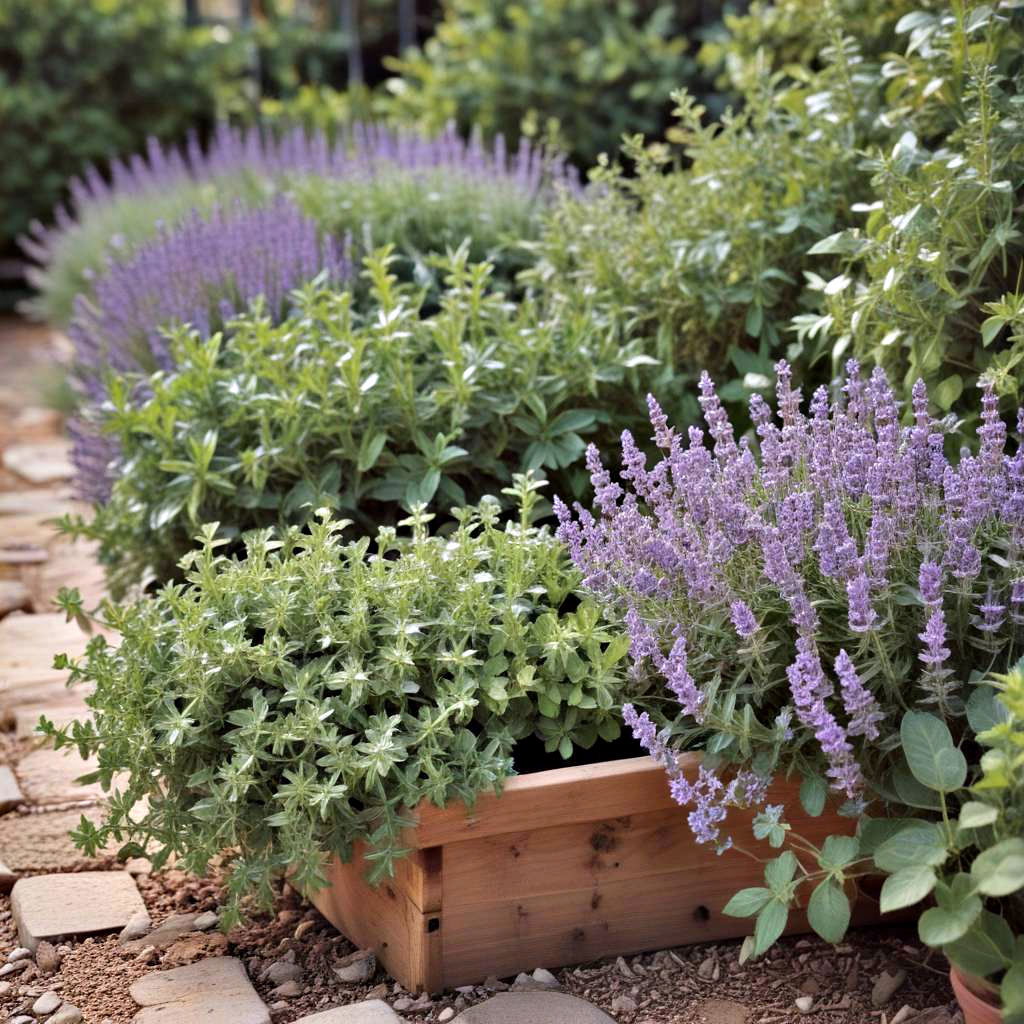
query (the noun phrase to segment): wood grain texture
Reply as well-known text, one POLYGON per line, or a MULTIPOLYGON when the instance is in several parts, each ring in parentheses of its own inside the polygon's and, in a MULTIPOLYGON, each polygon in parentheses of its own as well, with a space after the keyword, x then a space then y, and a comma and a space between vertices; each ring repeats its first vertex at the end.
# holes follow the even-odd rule
MULTIPOLYGON (((374 891, 364 880, 365 866, 359 855, 351 865, 331 865, 332 888, 313 897, 321 912, 360 946, 373 948, 390 973, 412 992, 477 983, 490 974, 510 975, 542 965, 551 968, 609 956, 743 936, 750 931, 750 921, 726 917, 721 910, 738 889, 763 883, 761 864, 732 850, 719 858, 712 848, 695 843, 683 811, 670 798, 663 769, 647 757, 546 772, 510 780, 502 796, 485 796, 470 812, 462 805, 420 808, 419 825, 404 837, 415 852, 397 865, 396 878, 374 891)), ((829 812, 809 819, 799 806, 797 782, 783 782, 772 787, 768 801, 787 805, 787 818, 797 833, 818 844, 828 834, 853 831, 854 822, 829 812)), ((724 828, 749 836, 751 812, 732 811, 724 828)), ((689 775, 697 773, 700 755, 687 755, 680 764, 689 775)), ((807 931, 805 915, 793 912, 788 931, 807 931)), ((876 912, 862 905, 854 920, 870 919, 876 912)))

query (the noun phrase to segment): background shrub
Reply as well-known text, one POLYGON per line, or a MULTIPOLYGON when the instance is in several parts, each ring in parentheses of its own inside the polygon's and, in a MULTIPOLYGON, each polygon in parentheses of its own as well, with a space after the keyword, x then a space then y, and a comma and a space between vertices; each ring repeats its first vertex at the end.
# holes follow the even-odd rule
POLYGON ((894 146, 869 150, 863 165, 871 176, 870 189, 855 209, 856 224, 819 242, 811 251, 828 265, 839 256, 839 267, 823 272, 811 261, 823 299, 821 316, 803 318, 800 332, 819 333, 832 344, 836 363, 847 350, 881 365, 907 389, 921 376, 931 385, 935 402, 948 412, 984 373, 1016 405, 1024 368, 1024 295, 1020 271, 1024 240, 1018 226, 1024 187, 1024 20, 1011 11, 1006 17, 985 6, 964 6, 957 14, 917 11, 901 19, 897 29, 908 41, 906 57, 888 62, 886 93, 891 117, 902 132, 894 146))
POLYGON ((533 0, 512 4, 495 4, 485 0, 446 0, 441 21, 422 49, 385 62, 400 75, 387 83, 392 97, 386 107, 401 123, 412 122, 427 130, 438 130, 453 118, 464 132, 479 127, 489 136, 557 138, 579 165, 591 164, 601 151, 615 152, 624 133, 659 132, 667 118, 670 92, 693 79, 697 65, 685 52, 688 23, 675 4, 646 0, 533 0))
POLYGON ((223 122, 205 150, 194 136, 186 147, 165 149, 152 140, 145 155, 113 163, 109 180, 94 170, 72 185, 72 209, 59 212, 54 228, 37 227, 25 247, 36 262, 31 278, 40 293, 32 305, 37 315, 63 325, 69 321, 78 295, 93 292, 93 283, 110 263, 122 264, 131 259, 135 248, 162 230, 172 233, 196 211, 206 214, 216 203, 229 208, 237 199, 255 206, 279 195, 292 199, 328 233, 351 236, 358 253, 389 241, 397 244, 397 268, 407 277, 434 284, 430 259, 469 238, 472 257, 492 260, 504 280, 509 280, 523 259, 513 243, 535 233, 538 214, 559 188, 576 189, 576 174, 526 142, 509 154, 500 138, 487 150, 477 137, 464 143, 451 128, 432 138, 372 125, 355 125, 340 136, 293 126, 282 131, 232 128, 223 122))
POLYGON ((161 0, 7 0, 0 9, 0 141, 7 156, 0 167, 0 259, 15 257, 15 240, 35 218, 47 218, 63 196, 67 182, 91 163, 140 149, 149 135, 165 140, 181 138, 189 127, 211 125, 221 102, 226 102, 242 70, 241 53, 235 46, 218 42, 209 30, 184 28, 178 9, 161 0))
POLYGON ((301 889, 324 886, 324 859, 331 854, 349 857, 354 840, 367 841, 375 878, 391 873, 407 811, 422 800, 472 802, 480 791, 497 790, 512 771, 516 741, 533 736, 562 757, 620 732, 615 709, 625 686, 622 664, 629 642, 603 624, 593 605, 574 597, 577 576, 547 529, 530 525, 539 481, 519 478, 512 489, 520 518, 503 525, 494 498, 459 513, 451 536, 429 536, 423 511, 369 539, 343 544, 338 537, 344 523, 323 514, 303 530, 248 534, 242 561, 220 555, 213 525, 188 559, 188 585, 166 585, 154 598, 104 610, 122 640, 115 650, 96 637, 72 676, 96 684, 90 720, 76 724, 59 739, 99 758, 98 779, 106 786, 128 775, 99 829, 84 818, 75 838, 89 851, 116 840, 127 854, 146 848, 157 869, 173 853, 182 868, 203 876, 211 858, 227 850, 234 852, 226 921, 237 920, 240 899, 252 893, 271 903, 271 881, 287 869, 301 889))
POLYGON ((201 523, 218 521, 221 537, 235 537, 249 528, 302 521, 320 505, 343 510, 366 535, 420 501, 445 509, 500 492, 516 470, 544 470, 564 495, 579 494, 587 481, 579 462, 587 436, 612 437, 636 418, 651 362, 582 315, 553 318, 530 302, 517 307, 489 289, 487 265, 467 265, 463 254, 453 262, 438 312, 422 316, 422 292, 397 284, 382 255, 367 260, 373 312, 363 316, 353 308, 352 295, 309 288, 294 296, 295 312, 278 327, 260 311, 230 321, 226 337, 179 329, 169 340, 174 373, 108 376, 109 404, 88 411, 98 444, 114 445, 85 466, 92 473, 99 463, 114 486, 89 523, 75 528, 97 538, 115 592, 148 576, 170 579, 201 523))

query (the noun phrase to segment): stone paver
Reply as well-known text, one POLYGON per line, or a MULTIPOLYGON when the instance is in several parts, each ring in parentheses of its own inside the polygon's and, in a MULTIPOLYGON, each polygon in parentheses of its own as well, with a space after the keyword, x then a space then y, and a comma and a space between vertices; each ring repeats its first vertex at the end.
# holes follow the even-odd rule
POLYGON ((485 1002, 469 1008, 455 1018, 455 1024, 615 1024, 614 1020, 595 1006, 568 994, 551 992, 524 992, 520 993, 500 993, 485 1002))
POLYGON ((0 492, 0 517, 24 515, 34 515, 44 518, 58 518, 66 514, 85 510, 86 505, 74 501, 68 488, 50 489, 30 489, 0 492))
POLYGON ((0 862, 0 892, 5 893, 9 892, 17 880, 17 875, 2 862, 0 862))
POLYGON ((371 1000, 364 1002, 337 1007, 305 1016, 294 1022, 294 1024, 399 1024, 402 1019, 388 1004, 380 1000, 371 1000))
MULTIPOLYGON (((83 760, 75 749, 57 750, 47 747, 30 752, 18 762, 16 772, 25 796, 34 804, 43 805, 59 804, 82 800, 96 801, 103 798, 104 794, 99 782, 86 785, 75 783, 77 778, 95 770, 97 765, 94 759, 83 760)), ((54 716, 47 715, 52 721, 54 716)))
POLYGON ((78 657, 84 650, 89 639, 74 622, 68 623, 62 613, 34 614, 13 613, 0 620, 0 712, 9 713, 15 706, 38 702, 38 692, 44 685, 66 682, 68 671, 53 668, 54 655, 61 652, 78 657))
MULTIPOLYGON (((83 814, 98 823, 102 817, 99 808, 80 808, 25 815, 11 813, 0 818, 0 858, 13 872, 74 870, 90 864, 89 859, 75 847, 68 834, 69 830, 77 828, 83 814)), ((111 852, 116 853, 116 846, 111 852)))
MULTIPOLYGON (((13 611, 21 611, 29 607, 32 597, 30 590, 21 580, 0 579, 0 617, 4 616, 13 611)), ((2 524, 0 524, 0 530, 2 530, 2 524)))
POLYGON ((148 974, 132 984, 130 994, 141 1009, 134 1019, 135 1024, 195 1024, 201 1020, 204 1024, 271 1024, 269 1011, 252 986, 240 960, 228 957, 216 957, 183 967, 148 974))
POLYGON ((12 809, 24 801, 23 794, 16 778, 10 767, 5 765, 0 765, 0 814, 12 809))
POLYGON ((111 871, 51 875, 19 879, 11 892, 11 910, 23 945, 34 951, 41 941, 121 930, 132 917, 145 907, 134 880, 126 871, 111 871))
POLYGON ((44 484, 69 480, 73 474, 73 467, 70 458, 70 443, 63 438, 12 445, 6 448, 3 454, 3 464, 8 470, 32 484, 44 484))

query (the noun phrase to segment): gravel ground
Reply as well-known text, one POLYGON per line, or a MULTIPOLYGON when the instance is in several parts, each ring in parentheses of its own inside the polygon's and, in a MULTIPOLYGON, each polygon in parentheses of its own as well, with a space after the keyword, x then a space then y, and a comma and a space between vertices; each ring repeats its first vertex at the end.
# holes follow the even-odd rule
MULTIPOLYGON (((738 942, 690 947, 604 961, 553 972, 564 990, 599 1005, 622 1024, 919 1024, 961 1024, 943 967, 903 929, 854 931, 843 945, 834 948, 814 938, 785 939, 761 961, 740 966, 738 942), (900 983, 888 996, 881 991, 880 978, 900 983)), ((138 1010, 128 995, 129 984, 145 973, 223 954, 241 957, 276 1024, 287 1024, 326 1006, 378 997, 399 1005, 410 1022, 434 1022, 448 1006, 458 1010, 487 998, 495 987, 506 987, 512 979, 473 989, 424 996, 403 991, 380 970, 364 984, 340 984, 330 968, 355 949, 288 886, 282 886, 272 914, 261 914, 226 936, 217 931, 189 933, 165 950, 127 951, 115 937, 92 938, 57 947, 58 971, 44 976, 35 964, 2 980, 13 984, 0 997, 0 1008, 12 1015, 45 990, 55 988, 82 1010, 86 1024, 129 1024, 138 1010), (270 966, 293 963, 297 977, 281 988, 265 976, 270 966)), ((216 911, 222 891, 217 879, 197 880, 173 870, 137 878, 155 926, 174 914, 216 911)), ((7 898, 0 898, 0 952, 17 946, 7 898)))

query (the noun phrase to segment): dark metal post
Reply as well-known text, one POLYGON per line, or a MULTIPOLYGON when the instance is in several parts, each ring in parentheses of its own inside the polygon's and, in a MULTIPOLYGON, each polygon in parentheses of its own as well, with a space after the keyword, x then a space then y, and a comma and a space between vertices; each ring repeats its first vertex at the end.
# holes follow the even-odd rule
POLYGON ((400 54, 415 46, 417 41, 416 34, 416 0, 398 0, 399 49, 400 54))
POLYGON ((349 87, 360 86, 364 83, 364 75, 359 24, 358 0, 341 0, 341 12, 342 28, 345 34, 348 53, 348 79, 349 87))
POLYGON ((201 15, 199 7, 199 0, 184 0, 185 20, 185 24, 190 27, 198 26, 201 20, 201 15))

